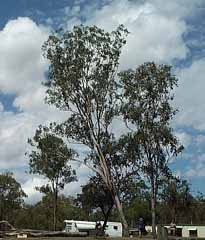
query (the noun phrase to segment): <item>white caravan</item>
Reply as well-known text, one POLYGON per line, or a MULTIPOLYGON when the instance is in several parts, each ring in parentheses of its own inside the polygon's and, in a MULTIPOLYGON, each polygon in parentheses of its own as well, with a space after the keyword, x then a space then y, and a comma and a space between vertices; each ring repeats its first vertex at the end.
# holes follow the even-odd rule
MULTIPOLYGON (((96 222, 82 221, 68 220, 64 220, 65 224, 65 232, 75 233, 76 232, 87 232, 89 236, 96 228, 96 222)), ((105 230, 105 234, 106 234, 111 237, 122 237, 122 224, 119 222, 107 222, 107 224, 105 230)), ((100 221, 101 225, 103 225, 103 221, 100 221)))
MULTIPOLYGON (((176 225, 175 231, 175 235, 178 237, 191 238, 195 239, 196 238, 205 238, 205 225, 202 225, 182 224, 180 225, 176 225)), ((170 225, 166 225, 163 227, 167 228, 168 232, 172 234, 172 232, 170 228, 170 225)))

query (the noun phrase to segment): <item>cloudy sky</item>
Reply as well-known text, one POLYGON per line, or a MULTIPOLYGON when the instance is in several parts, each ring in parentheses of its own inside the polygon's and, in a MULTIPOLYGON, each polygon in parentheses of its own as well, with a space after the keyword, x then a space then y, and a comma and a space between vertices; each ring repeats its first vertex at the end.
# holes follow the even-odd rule
MULTIPOLYGON (((89 25, 96 25, 110 31, 114 29, 120 24, 124 24, 131 33, 128 38, 127 44, 123 51, 120 65, 121 69, 134 67, 146 61, 155 61, 159 63, 173 64, 173 72, 179 77, 179 86, 176 92, 175 105, 179 108, 179 112, 173 124, 175 132, 186 148, 183 154, 177 159, 170 163, 170 167, 179 175, 187 179, 192 185, 192 190, 195 194, 199 191, 205 193, 205 135, 205 78, 205 0, 95 0, 91 1, 86 0, 3 0, 0 3, 0 129, 0 172, 12 171, 28 195, 28 202, 38 201, 40 195, 34 191, 34 186, 41 184, 44 180, 36 176, 32 176, 26 173, 28 166, 28 160, 24 153, 28 150, 27 138, 33 136, 36 127, 40 124, 45 124, 52 121, 60 121, 65 118, 65 114, 57 111, 54 107, 50 107, 44 104, 45 90, 41 83, 45 80, 45 72, 48 67, 48 62, 42 57, 41 46, 51 32, 60 27, 71 29, 73 25, 83 23, 89 25)), ((66 187, 66 194, 73 194, 80 190, 80 185, 85 182, 89 172, 84 166, 78 166, 79 182, 66 187)))

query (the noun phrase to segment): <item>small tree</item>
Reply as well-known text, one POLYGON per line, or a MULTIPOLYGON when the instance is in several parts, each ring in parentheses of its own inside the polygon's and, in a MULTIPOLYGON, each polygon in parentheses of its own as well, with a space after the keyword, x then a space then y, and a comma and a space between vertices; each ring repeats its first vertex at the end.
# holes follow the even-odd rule
POLYGON ((77 201, 81 204, 83 208, 88 209, 90 213, 99 208, 100 208, 101 211, 104 217, 104 221, 103 228, 104 231, 110 214, 113 207, 114 203, 113 199, 109 191, 100 177, 94 176, 96 177, 91 177, 89 182, 86 185, 82 186, 82 193, 77 195, 77 201))
POLYGON ((128 127, 133 128, 132 137, 133 146, 137 149, 136 153, 141 161, 141 165, 143 172, 146 176, 151 188, 152 229, 154 238, 156 237, 156 204, 159 185, 161 178, 170 174, 168 166, 168 162, 171 157, 175 156, 182 151, 183 147, 179 143, 176 137, 174 136, 172 128, 170 126, 170 122, 176 114, 176 110, 172 108, 170 103, 173 99, 172 89, 177 85, 177 78, 171 74, 171 67, 166 65, 157 65, 151 61, 142 65, 135 70, 131 70, 125 71, 119 74, 124 94, 123 96, 125 101, 123 108, 123 115, 128 127))
POLYGON ((119 26, 116 31, 108 33, 95 26, 91 27, 84 27, 83 25, 74 27, 72 32, 67 32, 50 36, 43 48, 45 56, 50 60, 49 79, 47 83, 48 89, 47 102, 69 113, 67 121, 61 125, 60 131, 69 139, 73 139, 75 142, 83 144, 90 148, 92 154, 97 155, 94 165, 91 157, 86 158, 86 163, 101 177, 112 196, 114 202, 118 210, 125 231, 128 235, 128 226, 123 211, 119 196, 115 187, 114 180, 110 168, 111 159, 109 151, 105 151, 104 145, 108 146, 115 138, 114 133, 111 128, 113 121, 117 114, 118 103, 119 103, 117 96, 116 72, 119 64, 119 58, 122 48, 125 43, 125 37, 128 32, 123 26, 119 26))
POLYGON ((17 182, 13 176, 13 174, 8 172, 7 173, 1 174, 0 175, 0 220, 7 220, 13 222, 14 219, 12 217, 14 210, 21 208, 21 204, 22 205, 24 201, 23 200, 26 196, 26 195, 22 189, 20 183, 17 182))
POLYGON ((189 223, 192 221, 189 221, 193 214, 192 209, 193 205, 195 205, 195 201, 190 191, 190 187, 186 180, 184 180, 177 178, 172 178, 165 182, 164 182, 161 194, 160 193, 162 201, 165 205, 166 210, 169 211, 169 217, 171 217, 171 221, 173 221, 176 223, 185 222, 189 223))
POLYGON ((63 189, 65 184, 72 182, 77 180, 75 170, 72 170, 71 166, 67 164, 73 159, 75 154, 73 150, 68 148, 61 138, 58 137, 51 133, 51 128, 45 127, 40 126, 36 131, 35 135, 32 140, 30 138, 28 141, 35 150, 32 150, 29 154, 30 163, 29 161, 30 169, 30 173, 37 174, 41 175, 45 177, 49 180, 50 185, 45 185, 37 189, 44 193, 49 193, 50 191, 53 195, 53 224, 54 231, 56 228, 56 221, 57 203, 59 191, 63 189))

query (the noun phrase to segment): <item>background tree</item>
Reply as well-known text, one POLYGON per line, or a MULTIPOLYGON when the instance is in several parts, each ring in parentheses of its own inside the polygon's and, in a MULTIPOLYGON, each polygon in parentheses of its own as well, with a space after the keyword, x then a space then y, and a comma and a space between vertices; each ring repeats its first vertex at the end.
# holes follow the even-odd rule
MULTIPOLYGON (((53 228, 53 194, 46 194, 48 195, 43 195, 42 199, 38 202, 34 204, 30 205, 26 204, 19 209, 15 211, 14 216, 15 214, 14 221, 14 227, 22 229, 32 229, 47 230, 51 231, 53 228)), ((84 212, 81 208, 75 206, 75 203, 72 197, 66 197, 60 194, 58 197, 57 215, 56 228, 62 231, 65 227, 64 222, 65 219, 73 219, 77 220, 88 219, 84 212)))
MULTIPOLYGON (((190 205, 189 204, 191 211, 192 215, 190 223, 191 222, 193 224, 204 224, 205 222, 205 199, 203 194, 199 192, 198 192, 196 196, 194 197, 192 194, 192 201, 190 205)), ((186 214, 184 214, 184 217, 186 217, 186 214)), ((186 213, 188 213, 187 210, 186 213)), ((188 219, 187 217, 186 219, 188 219)))
POLYGON ((30 173, 37 174, 41 175, 47 178, 49 182, 49 185, 45 185, 38 189, 45 194, 52 193, 53 197, 53 225, 54 231, 56 228, 56 223, 57 203, 59 191, 63 189, 65 184, 72 182, 77 180, 75 170, 72 170, 71 166, 68 164, 70 160, 74 158, 75 154, 73 150, 68 148, 68 146, 64 143, 62 139, 56 136, 51 132, 51 128, 45 127, 40 126, 36 131, 35 135, 32 140, 30 139, 28 141, 35 150, 32 150, 29 154, 30 163, 29 161, 30 169, 30 173))
POLYGON ((134 184, 129 196, 124 203, 126 218, 129 223, 130 226, 134 228, 134 227, 138 227, 138 224, 139 218, 143 218, 146 224, 150 224, 151 223, 150 219, 151 221, 150 203, 149 190, 144 181, 143 179, 139 180, 134 184))
POLYGON ((156 203, 159 185, 161 178, 170 174, 168 166, 168 162, 170 158, 175 156, 184 149, 179 143, 176 137, 174 136, 172 128, 170 126, 170 122, 176 114, 176 110, 172 108, 170 103, 173 99, 172 89, 177 86, 177 79, 171 72, 171 67, 167 65, 158 65, 152 62, 148 62, 138 67, 135 71, 133 70, 124 71, 119 74, 121 85, 122 83, 123 96, 125 103, 123 107, 123 112, 124 118, 130 129, 133 125, 132 139, 137 149, 136 153, 141 161, 143 172, 146 176, 151 188, 152 229, 153 235, 156 239, 156 203))
POLYGON ((138 227, 138 222, 140 218, 144 218, 143 219, 147 226, 148 225, 151 223, 151 215, 149 203, 148 199, 141 197, 136 198, 132 200, 128 206, 126 208, 126 212, 125 210, 126 216, 126 217, 131 227, 135 228, 138 227))
MULTIPOLYGON (((160 195, 161 199, 162 199, 161 208, 162 212, 165 216, 169 218, 170 219, 165 219, 163 220, 167 222, 182 223, 192 223, 193 215, 192 207, 195 206, 195 200, 190 191, 190 187, 186 180, 184 180, 177 178, 173 178, 166 181, 164 182, 162 191, 160 195)), ((163 219, 163 216, 160 217, 163 219)))
POLYGON ((20 183, 17 182, 12 173, 8 172, 6 173, 0 174, 0 219, 3 220, 9 220, 12 224, 14 219, 13 216, 12 216, 15 210, 20 208, 24 201, 23 199, 24 197, 25 199, 26 195, 22 189, 20 183))
POLYGON ((82 193, 77 195, 77 202, 82 205, 82 208, 88 210, 88 214, 90 214, 97 210, 99 208, 100 208, 104 218, 103 230, 105 230, 106 225, 110 214, 113 207, 114 203, 113 199, 109 191, 105 185, 105 184, 99 176, 93 176, 95 177, 91 177, 89 181, 86 185, 82 186, 82 193))
POLYGON ((112 196, 114 202, 118 210, 124 229, 127 230, 128 226, 123 211, 119 196, 115 188, 114 181, 110 168, 110 162, 111 160, 109 151, 105 151, 104 145, 108 146, 115 138, 114 134, 111 127, 116 114, 119 102, 117 96, 116 72, 119 64, 119 60, 121 49, 125 43, 125 37, 128 32, 124 27, 120 25, 115 32, 109 33, 95 26, 89 27, 81 26, 74 27, 72 32, 67 32, 50 36, 43 46, 44 55, 50 62, 49 76, 47 96, 47 102, 54 105, 60 109, 69 112, 67 121, 64 122, 59 129, 69 140, 72 139, 77 143, 81 143, 90 148, 91 153, 97 156, 95 163, 92 162, 92 158, 86 158, 86 163, 101 177, 112 196))

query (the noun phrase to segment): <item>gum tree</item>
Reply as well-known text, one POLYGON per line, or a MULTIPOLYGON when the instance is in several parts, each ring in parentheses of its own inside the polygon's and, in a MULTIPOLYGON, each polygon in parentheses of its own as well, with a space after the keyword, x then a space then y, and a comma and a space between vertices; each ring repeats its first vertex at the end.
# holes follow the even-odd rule
POLYGON ((29 159, 30 173, 34 174, 38 174, 43 176, 49 180, 49 184, 36 188, 41 192, 45 194, 51 194, 53 197, 53 226, 54 232, 56 229, 57 204, 60 190, 64 189, 64 185, 77 180, 75 170, 73 170, 69 164, 69 161, 75 157, 75 152, 66 145, 61 138, 58 137, 51 132, 51 128, 39 126, 33 138, 28 140, 29 144, 31 145, 33 150, 28 154, 29 159))
POLYGON ((25 192, 23 191, 19 182, 17 182, 12 173, 8 172, 0 174, 0 220, 4 220, 13 221, 13 217, 14 210, 19 209, 20 209, 22 205, 24 202, 23 198, 27 197, 26 196, 25 192))
POLYGON ((77 202, 82 205, 83 209, 88 209, 89 213, 91 213, 97 209, 99 208, 101 211, 104 217, 103 230, 104 232, 109 217, 112 210, 114 204, 113 199, 109 191, 102 180, 99 176, 95 176, 90 178, 89 182, 85 185, 82 186, 82 193, 77 195, 77 202))
POLYGON ((174 117, 177 111, 170 105, 174 97, 173 92, 173 88, 177 86, 177 79, 171 72, 171 67, 167 65, 158 65, 152 62, 148 62, 133 70, 124 71, 119 74, 121 84, 123 91, 123 97, 125 101, 124 105, 122 109, 124 118, 129 129, 132 129, 131 138, 133 150, 137 149, 136 154, 140 160, 137 163, 141 162, 141 167, 143 174, 145 174, 150 185, 151 191, 150 193, 151 197, 152 223, 152 230, 154 238, 156 237, 156 205, 159 186, 162 178, 170 176, 170 171, 168 165, 169 158, 175 157, 182 151, 183 147, 179 143, 170 125, 171 121, 174 117))
POLYGON ((54 105, 60 109, 68 112, 67 119, 58 129, 62 134, 76 143, 80 143, 86 145, 90 150, 89 155, 93 154, 97 156, 94 164, 91 157, 86 157, 86 162, 102 179, 110 193, 117 208, 124 228, 127 234, 128 226, 123 211, 121 202, 118 194, 115 188, 114 180, 111 172, 110 165, 111 158, 107 147, 103 146, 111 146, 115 136, 111 127, 117 112, 119 102, 117 95, 116 73, 118 68, 121 50, 126 41, 125 38, 128 32, 121 24, 115 31, 109 33, 95 26, 80 26, 75 26, 72 31, 51 35, 44 45, 43 49, 45 57, 50 61, 49 76, 47 95, 47 103, 54 105))

